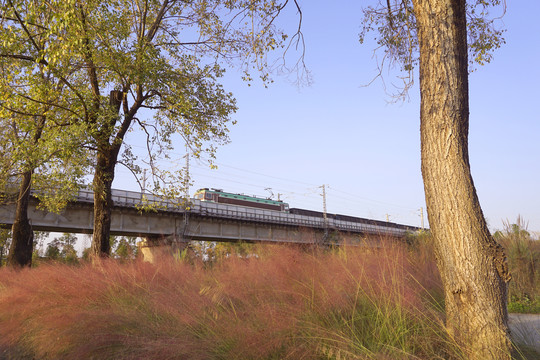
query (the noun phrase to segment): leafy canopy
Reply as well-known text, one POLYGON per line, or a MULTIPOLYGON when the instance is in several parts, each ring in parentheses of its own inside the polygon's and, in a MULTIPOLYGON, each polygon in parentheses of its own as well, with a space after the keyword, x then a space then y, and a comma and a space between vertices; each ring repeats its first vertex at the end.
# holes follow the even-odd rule
MULTIPOLYGON (((274 21, 288 3, 265 0, 236 1, 206 0, 181 1, 177 0, 48 0, 44 1, 20 0, 3 0, 0 41, 3 46, 0 55, 6 64, 4 74, 12 89, 17 89, 19 103, 27 90, 22 87, 31 85, 40 90, 41 97, 33 96, 32 105, 41 109, 27 109, 23 114, 48 114, 69 124, 74 137, 94 151, 115 155, 120 152, 119 162, 126 166, 142 181, 142 167, 151 167, 153 189, 175 197, 181 193, 185 170, 162 165, 168 160, 176 144, 186 142, 193 156, 199 157, 204 153, 213 158, 217 146, 228 142, 228 125, 234 123, 230 117, 236 110, 236 104, 232 94, 224 90, 219 80, 227 66, 236 66, 243 70, 243 79, 250 81, 255 71, 264 82, 271 82, 270 75, 279 64, 268 53, 286 46, 287 36, 275 26, 274 21), (137 156, 137 150, 125 143, 128 132, 135 132, 130 138, 137 138, 136 146, 143 145, 147 153, 142 159, 137 156)), ((5 110, 13 116, 21 106, 14 102, 5 110)), ((16 143, 11 151, 27 151, 16 143)), ((67 140, 61 138, 56 142, 64 146, 67 140)))
POLYGON ((35 172, 39 176, 33 177, 34 186, 41 190, 37 193, 42 199, 42 206, 52 211, 59 211, 75 192, 89 163, 87 150, 83 146, 86 142, 85 128, 73 120, 80 110, 70 96, 70 92, 64 80, 66 62, 58 61, 54 67, 49 66, 44 54, 51 44, 47 28, 39 24, 54 23, 54 13, 37 11, 44 5, 37 2, 30 2, 25 6, 12 1, 5 1, 0 4, 0 42, 2 46, 0 50, 0 140, 2 144, 0 151, 0 186, 12 188, 20 175, 26 172, 35 172))
MULTIPOLYGON (((383 3, 379 0, 376 6, 368 6, 363 10, 362 29, 359 36, 360 44, 365 41, 369 33, 374 33, 374 37, 377 47, 374 51, 375 55, 382 53, 382 57, 378 58, 379 72, 376 78, 381 76, 385 68, 389 69, 397 67, 400 73, 401 84, 397 86, 399 90, 395 95, 399 99, 406 97, 408 89, 414 84, 414 70, 419 64, 419 49, 416 20, 412 0, 388 0, 383 3)), ((475 71, 475 64, 484 65, 492 60, 493 52, 505 43, 504 34, 505 30, 500 28, 498 23, 505 11, 505 2, 500 0, 473 0, 467 2, 467 29, 470 71, 475 71), (497 16, 493 15, 494 10, 501 13, 497 16)))

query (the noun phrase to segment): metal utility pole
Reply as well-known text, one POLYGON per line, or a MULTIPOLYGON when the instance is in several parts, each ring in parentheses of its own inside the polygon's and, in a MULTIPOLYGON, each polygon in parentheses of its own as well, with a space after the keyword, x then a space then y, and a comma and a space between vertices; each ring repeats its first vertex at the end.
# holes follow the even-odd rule
POLYGON ((184 237, 186 231, 189 223, 189 212, 188 212, 190 204, 190 196, 189 191, 190 177, 189 166, 190 168, 189 160, 190 156, 189 149, 187 142, 186 143, 186 156, 185 154, 186 160, 186 172, 184 176, 184 186, 185 190, 184 207, 184 227, 182 237, 184 237))
POLYGON ((186 160, 186 165, 185 184, 184 182, 185 190, 185 194, 186 202, 189 198, 189 186, 190 178, 189 180, 190 175, 189 171, 190 165, 189 159, 190 157, 189 148, 186 142, 186 156, 185 154, 186 160))
POLYGON ((421 218, 421 227, 423 231, 424 229, 424 220, 423 207, 420 208, 421 216, 420 214, 421 218))
POLYGON ((321 187, 322 187, 323 193, 322 192, 323 200, 323 216, 326 222, 327 218, 327 214, 326 197, 326 189, 325 191, 326 185, 323 184, 321 187))
POLYGON ((146 189, 146 169, 143 169, 142 187, 142 193, 145 193, 146 189))
POLYGON ((326 196, 326 185, 324 184, 320 187, 322 187, 323 205, 323 210, 324 228, 324 232, 323 243, 326 243, 328 238, 328 220, 327 215, 326 196))
POLYGON ((146 173, 147 169, 143 169, 142 186, 142 190, 140 195, 141 201, 143 201, 145 197, 146 187, 146 180, 147 178, 146 173))

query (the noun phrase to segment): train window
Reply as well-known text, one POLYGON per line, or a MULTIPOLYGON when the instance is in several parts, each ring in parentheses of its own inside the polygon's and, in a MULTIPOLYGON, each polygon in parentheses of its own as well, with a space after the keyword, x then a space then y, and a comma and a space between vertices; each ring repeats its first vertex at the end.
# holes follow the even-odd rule
POLYGON ((212 200, 212 194, 210 193, 205 193, 205 198, 208 200, 212 200))

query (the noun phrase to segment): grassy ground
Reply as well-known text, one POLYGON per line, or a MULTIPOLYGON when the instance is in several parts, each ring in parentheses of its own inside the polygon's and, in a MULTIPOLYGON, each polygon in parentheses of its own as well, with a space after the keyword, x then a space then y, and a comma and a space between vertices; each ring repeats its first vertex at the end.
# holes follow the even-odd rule
POLYGON ((389 245, 379 249, 344 248, 325 252, 285 247, 257 247, 251 257, 226 257, 209 265, 198 262, 165 262, 155 265, 140 262, 122 263, 107 260, 99 266, 48 264, 20 271, 0 268, 0 358, 73 359, 392 359, 467 359, 447 335, 443 327, 442 296, 438 275, 429 248, 389 245))

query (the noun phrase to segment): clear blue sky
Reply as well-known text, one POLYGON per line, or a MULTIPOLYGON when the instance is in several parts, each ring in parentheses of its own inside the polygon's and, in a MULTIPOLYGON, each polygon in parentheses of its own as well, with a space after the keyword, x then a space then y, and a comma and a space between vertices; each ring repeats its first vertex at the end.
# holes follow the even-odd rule
MULTIPOLYGON (((329 212, 346 214, 384 220, 387 214, 391 221, 420 226, 420 208, 425 206, 420 166, 419 113, 419 89, 417 85, 411 90, 409 102, 391 104, 380 80, 364 88, 377 72, 376 62, 372 57, 373 43, 359 44, 358 37, 361 27, 361 7, 371 2, 353 1, 334 1, 300 1, 303 13, 302 31, 306 42, 306 62, 315 82, 309 87, 298 88, 283 77, 275 76, 275 82, 266 89, 257 81, 249 87, 239 79, 241 74, 235 70, 229 70, 223 82, 226 89, 233 92, 238 102, 239 110, 234 117, 239 123, 230 130, 231 143, 219 149, 217 155, 218 170, 209 170, 205 164, 191 161, 194 184, 190 193, 201 187, 221 188, 227 191, 265 196, 270 194, 267 188, 294 207, 322 210, 321 184, 327 184, 327 207, 329 212)), ((514 221, 519 213, 529 224, 529 231, 540 231, 540 124, 538 92, 540 48, 540 1, 515 1, 509 3, 503 22, 506 28, 506 45, 497 51, 491 64, 481 67, 470 76, 470 157, 473 176, 484 213, 492 230, 501 229, 503 220, 514 221)), ((136 190, 135 184, 124 169, 119 169, 113 187, 136 190)), ((281 19, 292 31, 296 25, 294 12, 281 19)), ((385 74, 386 87, 392 88, 396 73, 385 74)), ((183 156, 184 149, 182 144, 177 148, 178 156, 183 156)))

